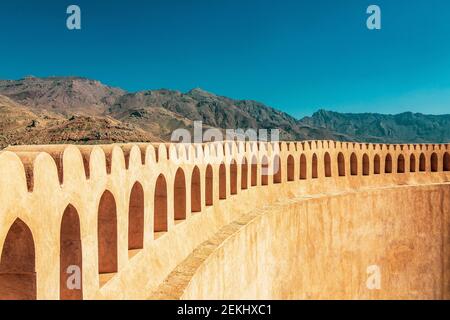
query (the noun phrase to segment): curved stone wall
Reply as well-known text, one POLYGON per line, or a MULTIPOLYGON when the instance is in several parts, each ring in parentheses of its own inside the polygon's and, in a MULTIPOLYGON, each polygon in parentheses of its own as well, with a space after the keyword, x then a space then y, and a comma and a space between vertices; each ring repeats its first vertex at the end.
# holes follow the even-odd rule
POLYGON ((390 145, 345 143, 329 141, 308 141, 288 143, 252 143, 218 142, 198 145, 164 144, 137 144, 90 146, 25 146, 11 147, 0 154, 0 298, 68 299, 73 298, 95 299, 128 298, 143 299, 159 287, 166 277, 200 245, 213 236, 222 228, 248 212, 294 196, 358 190, 362 188, 411 184, 444 183, 450 178, 450 145, 390 145), (82 289, 69 291, 64 288, 73 266, 78 267, 81 272, 82 289), (274 170, 279 162, 281 170, 274 170), (263 173, 268 166, 268 175, 263 173))
POLYGON ((450 217, 450 184, 437 185, 392 187, 305 198, 301 197, 282 201, 263 210, 258 211, 222 230, 210 241, 199 248, 175 270, 153 298, 208 299, 450 299, 449 227, 450 217), (379 276, 379 288, 370 285, 374 270, 379 276))

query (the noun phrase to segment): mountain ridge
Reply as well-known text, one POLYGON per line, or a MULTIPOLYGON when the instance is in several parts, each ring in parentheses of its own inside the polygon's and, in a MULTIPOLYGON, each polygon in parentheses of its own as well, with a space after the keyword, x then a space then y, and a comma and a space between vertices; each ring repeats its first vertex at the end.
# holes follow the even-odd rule
POLYGON ((339 132, 346 132, 349 136, 358 137, 359 141, 393 143, 446 143, 450 141, 450 114, 436 115, 428 115, 420 113, 404 112, 395 115, 372 113, 340 113, 332 111, 319 110, 310 117, 306 117, 301 120, 304 123, 321 128, 327 128, 339 132))
POLYGON ((150 141, 169 141, 173 130, 180 128, 186 128, 192 132, 194 121, 203 121, 204 128, 233 129, 279 129, 281 140, 300 140, 327 139, 353 141, 395 143, 442 143, 450 141, 450 115, 430 115, 408 112, 392 115, 372 113, 342 113, 320 109, 308 117, 297 119, 286 113, 254 100, 240 100, 214 94, 197 87, 185 92, 167 89, 147 90, 131 92, 118 88, 105 85, 99 81, 76 76, 39 78, 32 76, 17 80, 0 80, 0 109, 2 117, 0 121, 0 147, 10 144, 53 143, 98 143, 150 141))

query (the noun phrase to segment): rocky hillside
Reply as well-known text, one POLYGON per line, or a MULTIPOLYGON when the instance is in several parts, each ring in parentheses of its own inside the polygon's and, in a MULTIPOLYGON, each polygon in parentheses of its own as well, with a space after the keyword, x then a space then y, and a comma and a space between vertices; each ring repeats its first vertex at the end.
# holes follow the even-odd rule
POLYGON ((0 148, 12 144, 89 143, 101 143, 141 141, 168 141, 173 131, 178 128, 192 129, 194 121, 201 120, 206 128, 233 129, 237 128, 248 129, 280 129, 282 140, 327 139, 376 142, 450 142, 450 116, 432 116, 408 113, 397 115, 363 114, 343 114, 321 110, 312 116, 298 120, 285 113, 251 100, 238 100, 216 95, 197 88, 185 93, 172 90, 151 90, 132 93, 120 89, 107 86, 97 81, 78 77, 58 77, 42 78, 29 77, 19 80, 0 80, 0 148))
POLYGON ((388 115, 372 113, 364 113, 358 114, 342 113, 320 110, 311 117, 304 118, 300 122, 307 125, 321 129, 325 129, 337 132, 344 133, 349 139, 359 141, 394 143, 424 143, 428 142, 437 143, 446 143, 450 142, 450 114, 446 115, 427 115, 408 112, 395 115, 388 115))
POLYGON ((20 80, 0 80, 0 94, 8 97, 16 102, 35 110, 39 111, 44 110, 65 114, 82 113, 92 115, 103 115, 106 109, 125 93, 123 90, 106 86, 97 81, 78 77, 56 77, 44 78, 28 77, 20 80))
POLYGON ((25 106, 21 105, 7 97, 0 95, 0 149, 9 145, 28 144, 43 144, 66 143, 80 144, 93 143, 104 143, 138 141, 146 142, 162 140, 145 131, 138 127, 128 123, 124 123, 108 116, 95 116, 75 114, 66 116, 55 112, 49 112, 45 110, 35 111, 25 106))
MULTIPOLYGON (((294 118, 285 113, 266 106, 260 102, 245 100, 236 100, 212 94, 199 89, 194 89, 186 93, 169 90, 161 90, 145 91, 123 95, 110 107, 108 114, 119 120, 135 124, 155 134, 159 134, 163 139, 169 139, 172 131, 177 128, 184 127, 191 128, 193 121, 202 121, 206 127, 229 129, 241 128, 245 130, 249 128, 258 129, 267 129, 278 128, 281 132, 282 139, 287 140, 307 139, 316 137, 314 131, 309 129, 309 125, 302 125, 294 118)), ((330 137, 336 138, 336 136, 330 133, 330 137)))

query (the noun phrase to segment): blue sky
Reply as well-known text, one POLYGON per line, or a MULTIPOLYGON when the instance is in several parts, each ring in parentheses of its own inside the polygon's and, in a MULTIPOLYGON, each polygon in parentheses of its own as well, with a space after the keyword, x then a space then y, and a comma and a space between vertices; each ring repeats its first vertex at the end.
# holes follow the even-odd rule
POLYGON ((344 112, 369 112, 396 113, 407 111, 436 114, 450 113, 450 1, 446 0, 307 0, 286 1, 248 0, 165 0, 89 1, 81 0, 27 1, 18 0, 0 2, 0 79, 18 79, 25 76, 76 75, 97 79, 109 85, 118 86, 130 91, 146 89, 168 88, 184 91, 197 87, 225 96, 258 100, 298 117, 310 114, 320 108, 344 112), (82 31, 69 31, 66 27, 66 7, 71 4, 80 5, 82 13, 82 31), (371 4, 379 4, 382 14, 382 30, 372 32, 366 28, 366 8, 371 4))

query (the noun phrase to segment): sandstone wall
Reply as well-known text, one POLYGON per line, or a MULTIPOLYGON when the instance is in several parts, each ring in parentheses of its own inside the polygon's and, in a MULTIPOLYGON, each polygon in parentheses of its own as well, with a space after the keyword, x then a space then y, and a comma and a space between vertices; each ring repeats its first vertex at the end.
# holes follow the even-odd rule
POLYGON ((390 187, 305 198, 298 197, 280 202, 253 215, 249 221, 226 236, 223 240, 200 264, 181 293, 180 298, 187 299, 406 299, 450 299, 450 233, 450 184, 439 185, 390 187), (372 272, 368 273, 367 268, 374 265, 379 268, 381 277, 381 289, 369 290, 366 283, 372 272))
POLYGON ((303 142, 261 143, 251 142, 219 142, 204 144, 138 144, 87 146, 60 145, 54 146, 22 146, 10 147, 0 153, 0 298, 72 299, 144 299, 159 287, 175 268, 191 255, 196 248, 241 216, 256 209, 272 205, 278 201, 306 195, 316 195, 402 185, 418 185, 449 182, 450 178, 450 145, 393 145, 350 143, 327 141, 307 141, 303 142), (82 288, 77 291, 66 291, 67 267, 72 265, 79 266, 82 277, 82 288), (279 163, 281 171, 272 172, 279 163), (262 173, 265 167, 269 168, 268 175, 262 173))

